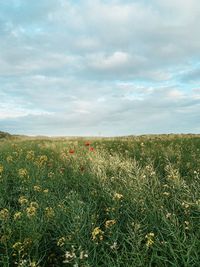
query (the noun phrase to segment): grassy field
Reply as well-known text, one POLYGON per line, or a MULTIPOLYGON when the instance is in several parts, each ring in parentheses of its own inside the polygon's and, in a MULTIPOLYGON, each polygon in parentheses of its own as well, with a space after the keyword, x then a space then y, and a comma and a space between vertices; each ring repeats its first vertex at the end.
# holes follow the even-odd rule
POLYGON ((161 267, 200 267, 200 137, 189 135, 167 135, 165 136, 151 136, 86 140, 79 138, 70 139, 24 140, 19 138, 15 140, 9 138, 0 140, 0 266, 5 267, 11 266, 30 267, 59 267, 63 266, 86 267, 144 267, 148 266, 161 267))

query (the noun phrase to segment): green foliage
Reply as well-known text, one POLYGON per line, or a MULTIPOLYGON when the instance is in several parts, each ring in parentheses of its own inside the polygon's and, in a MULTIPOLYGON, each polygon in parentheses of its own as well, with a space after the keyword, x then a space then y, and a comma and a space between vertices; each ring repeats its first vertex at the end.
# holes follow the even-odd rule
POLYGON ((191 136, 155 136, 101 139, 92 139, 92 143, 87 143, 82 139, 38 140, 30 139, 6 140, 0 143, 0 266, 5 267, 11 266, 32 267, 60 267, 64 266, 89 267, 120 267, 171 266, 196 267, 200 266, 200 156, 200 137, 191 136))

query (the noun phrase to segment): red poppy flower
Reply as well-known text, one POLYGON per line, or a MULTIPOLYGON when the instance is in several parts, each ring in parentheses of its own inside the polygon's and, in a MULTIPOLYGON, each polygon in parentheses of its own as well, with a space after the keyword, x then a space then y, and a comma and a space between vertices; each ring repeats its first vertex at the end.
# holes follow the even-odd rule
POLYGON ((90 146, 90 142, 85 142, 85 146, 90 146))
POLYGON ((69 151, 70 154, 74 154, 75 152, 75 150, 71 149, 69 151))
POLYGON ((89 150, 93 152, 94 151, 94 147, 90 147, 89 150))

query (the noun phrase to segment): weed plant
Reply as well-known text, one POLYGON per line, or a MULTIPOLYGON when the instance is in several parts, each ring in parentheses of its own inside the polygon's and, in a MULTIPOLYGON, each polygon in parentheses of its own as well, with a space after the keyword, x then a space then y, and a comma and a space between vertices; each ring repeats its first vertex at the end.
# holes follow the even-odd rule
POLYGON ((0 266, 5 267, 15 266, 22 267, 60 267, 64 266, 85 267, 144 267, 148 266, 161 267, 200 267, 200 138, 192 136, 170 136, 156 136, 102 139, 93 139, 89 142, 83 139, 39 140, 1 140, 0 145, 0 266))

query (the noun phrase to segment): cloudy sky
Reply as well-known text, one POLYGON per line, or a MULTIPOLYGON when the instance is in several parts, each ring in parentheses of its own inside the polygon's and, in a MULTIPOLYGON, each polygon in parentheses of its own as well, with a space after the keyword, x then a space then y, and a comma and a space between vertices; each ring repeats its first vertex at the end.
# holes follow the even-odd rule
POLYGON ((35 135, 95 135, 110 136, 134 134, 163 133, 200 133, 200 0, 54 0, 0 0, 0 130, 12 133, 35 135))

